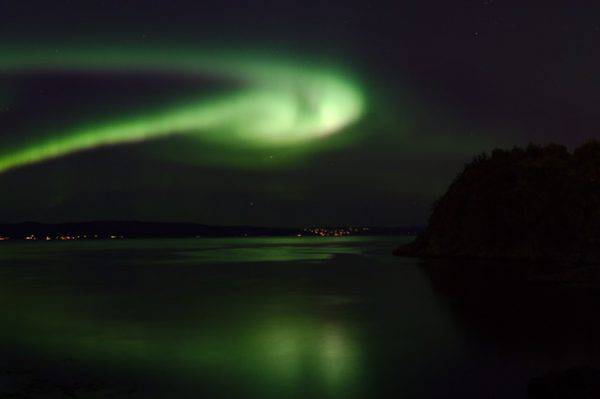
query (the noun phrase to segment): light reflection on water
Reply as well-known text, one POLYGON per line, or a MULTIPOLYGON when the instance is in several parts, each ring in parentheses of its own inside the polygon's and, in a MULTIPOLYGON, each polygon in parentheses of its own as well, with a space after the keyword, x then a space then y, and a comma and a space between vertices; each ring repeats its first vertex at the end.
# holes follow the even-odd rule
POLYGON ((55 243, 1 243, 0 249, 0 394, 4 370, 23 368, 47 380, 64 378, 54 374, 58 364, 68 363, 63 372, 76 379, 93 376, 136 388, 125 397, 146 398, 410 398, 480 397, 525 398, 527 379, 546 370, 599 361, 600 347, 593 343, 600 331, 591 320, 598 303, 592 295, 529 287, 521 293, 515 286, 491 285, 484 281, 496 279, 485 266, 477 266, 483 278, 456 275, 462 266, 425 269, 417 260, 394 258, 389 252, 402 238, 344 238, 272 238, 108 241, 55 243))
MULTIPOLYGON (((353 316, 354 308, 364 302, 363 296, 335 286, 340 264, 326 272, 333 285, 321 289, 310 268, 329 269, 326 262, 337 256, 358 256, 367 259, 376 247, 365 248, 371 239, 339 238, 335 239, 289 238, 253 239, 149 240, 61 243, 16 243, 3 247, 0 256, 4 278, 1 282, 0 301, 6 311, 1 319, 3 340, 24 349, 34 358, 77 359, 87 366, 144 373, 167 372, 167 379, 181 380, 188 385, 200 376, 202 389, 226 375, 240 390, 266 396, 353 397, 362 392, 365 369, 363 347, 364 332, 353 316)), ((387 243, 380 249, 388 253, 387 243)))

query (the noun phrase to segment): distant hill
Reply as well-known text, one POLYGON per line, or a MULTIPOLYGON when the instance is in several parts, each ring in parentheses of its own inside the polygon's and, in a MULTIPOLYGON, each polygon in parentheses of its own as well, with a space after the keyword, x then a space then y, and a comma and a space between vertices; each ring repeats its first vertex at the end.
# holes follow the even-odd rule
POLYGON ((54 240, 100 239, 180 237, 232 237, 283 236, 336 236, 359 235, 414 235, 418 230, 412 227, 349 227, 287 228, 244 226, 214 226, 191 223, 168 223, 133 221, 90 221, 92 222, 50 224, 31 222, 8 224, 0 224, 0 240, 7 239, 54 240))
POLYGON ((0 235, 17 239, 34 236, 38 239, 68 237, 74 239, 81 238, 120 238, 175 237, 214 236, 214 237, 251 235, 256 236, 284 236, 298 234, 298 229, 241 226, 212 226, 190 223, 167 223, 132 221, 90 221, 92 222, 50 224, 30 222, 11 224, 0 224, 0 235))
POLYGON ((590 141, 570 153, 564 146, 553 144, 542 146, 529 145, 526 149, 494 150, 489 157, 485 154, 477 157, 457 176, 443 196, 434 204, 427 228, 411 243, 398 248, 394 254, 428 257, 542 260, 570 261, 587 263, 600 261, 600 141, 590 141))

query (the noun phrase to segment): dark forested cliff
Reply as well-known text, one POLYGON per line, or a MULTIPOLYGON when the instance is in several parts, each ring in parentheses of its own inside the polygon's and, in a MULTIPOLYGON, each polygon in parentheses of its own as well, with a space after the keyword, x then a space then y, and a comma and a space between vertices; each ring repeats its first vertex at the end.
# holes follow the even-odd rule
POLYGON ((395 254, 431 257, 462 257, 496 259, 563 260, 583 262, 600 262, 600 141, 590 141, 570 153, 564 146, 552 144, 543 147, 531 145, 524 149, 494 150, 491 155, 481 155, 468 164, 452 183, 445 194, 434 204, 427 228, 413 243, 397 248, 395 254))

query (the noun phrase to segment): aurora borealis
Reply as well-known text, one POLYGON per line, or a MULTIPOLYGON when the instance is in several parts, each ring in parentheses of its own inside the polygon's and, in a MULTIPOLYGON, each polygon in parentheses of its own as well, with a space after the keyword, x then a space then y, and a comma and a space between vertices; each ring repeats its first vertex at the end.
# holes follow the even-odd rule
POLYGON ((44 161, 78 151, 116 144, 144 141, 177 134, 191 134, 232 146, 278 147, 295 145, 335 133, 359 119, 363 113, 364 99, 359 88, 340 73, 315 69, 256 57, 228 55, 219 56, 210 51, 205 55, 196 55, 192 49, 175 53, 162 51, 144 52, 113 48, 110 52, 92 51, 53 52, 31 50, 25 54, 4 50, 0 59, 0 67, 5 73, 68 70, 113 71, 143 73, 148 70, 155 73, 163 71, 176 72, 188 75, 210 75, 241 81, 244 86, 231 94, 221 94, 218 98, 201 100, 189 99, 173 109, 156 111, 152 114, 108 121, 97 125, 67 128, 65 132, 45 134, 42 139, 5 150, 0 158, 0 173, 15 167, 44 161))
POLYGON ((333 1, 300 5, 293 1, 253 3, 186 0, 80 3, 63 0, 28 5, 10 1, 0 13, 0 221, 15 222, 33 220, 53 222, 128 219, 193 222, 223 225, 315 226, 320 225, 424 225, 432 204, 466 162, 485 150, 553 141, 573 147, 597 135, 600 125, 596 113, 598 83, 594 75, 600 64, 595 48, 599 29, 592 10, 575 5, 544 7, 525 5, 518 9, 491 0, 473 4, 405 2, 333 1))
MULTIPOLYGON (((552 204, 598 188, 580 175, 541 191, 535 187, 553 182, 546 171, 562 176, 572 149, 583 148, 574 159, 593 176, 600 175, 593 155, 600 130, 600 50, 600 3, 415 0, 0 0, 0 398, 51 397, 157 399, 335 399, 520 398, 533 393, 529 380, 577 365, 600 367, 597 280, 589 267, 515 263, 497 251, 498 261, 412 257, 397 248, 416 248, 429 231, 448 197, 463 197, 442 222, 454 242, 472 241, 482 223, 501 247, 520 237, 529 243, 521 253, 536 254, 542 241, 518 231, 524 213, 515 200, 533 198, 543 212, 536 215, 557 227, 563 215, 594 233, 593 205, 576 211, 552 204)), ((595 243, 585 239, 568 258, 579 262, 595 243)), ((564 242, 564 228, 548 239, 564 242)))

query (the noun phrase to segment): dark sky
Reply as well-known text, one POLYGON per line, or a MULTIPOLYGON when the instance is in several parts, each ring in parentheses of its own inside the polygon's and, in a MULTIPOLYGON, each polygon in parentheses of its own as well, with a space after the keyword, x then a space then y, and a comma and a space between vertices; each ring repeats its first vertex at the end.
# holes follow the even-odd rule
MULTIPOLYGON (((479 153, 493 148, 555 141, 573 147, 600 132, 600 82, 599 77, 600 6, 571 1, 553 2, 458 1, 397 1, 393 2, 343 1, 75 1, 57 0, 49 2, 5 1, 0 4, 0 43, 21 57, 44 46, 61 54, 76 42, 79 48, 105 48, 128 46, 150 52, 157 48, 207 46, 252 48, 297 59, 310 58, 313 65, 327 67, 333 62, 357 77, 368 103, 362 118, 316 150, 307 151, 292 162, 256 167, 258 157, 287 157, 285 149, 270 149, 251 155, 208 144, 199 150, 175 138, 93 149, 8 170, 0 174, 0 221, 67 221, 101 219, 134 219, 168 221, 191 221, 214 224, 293 225, 348 224, 381 225, 424 224, 432 201, 439 196, 465 163, 479 153), (213 162, 208 159, 234 159, 245 162, 213 162)), ((0 158, 8 156, 23 143, 34 142, 49 131, 66 131, 89 121, 104 121, 119 115, 150 114, 165 104, 201 91, 208 97, 235 84, 208 77, 188 77, 175 73, 95 71, 22 71, 5 68, 7 52, 0 67, 0 158)))

